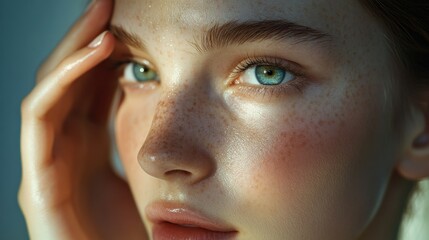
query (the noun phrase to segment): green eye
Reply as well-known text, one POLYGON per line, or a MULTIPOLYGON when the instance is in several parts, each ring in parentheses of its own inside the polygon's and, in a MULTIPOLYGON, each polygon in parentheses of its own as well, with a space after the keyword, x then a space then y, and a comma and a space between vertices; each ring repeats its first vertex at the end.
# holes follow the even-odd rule
POLYGON ((265 85, 277 85, 283 82, 284 79, 286 74, 286 71, 279 67, 266 65, 259 65, 254 67, 256 68, 254 69, 256 78, 259 83, 265 85))
POLYGON ((295 79, 297 77, 293 73, 284 69, 284 68, 273 65, 256 65, 246 69, 242 77, 242 82, 253 85, 278 85, 283 84, 295 79))
POLYGON ((150 67, 148 65, 131 62, 126 67, 124 73, 124 77, 129 81, 135 82, 142 83, 150 81, 158 81, 159 79, 157 73, 150 67))

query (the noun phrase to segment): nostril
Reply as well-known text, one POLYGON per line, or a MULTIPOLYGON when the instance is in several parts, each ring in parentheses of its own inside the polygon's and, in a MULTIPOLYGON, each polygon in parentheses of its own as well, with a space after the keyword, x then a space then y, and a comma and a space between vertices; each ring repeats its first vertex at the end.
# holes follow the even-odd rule
POLYGON ((164 173, 164 175, 168 177, 169 176, 173 176, 171 175, 178 176, 186 177, 186 178, 191 176, 192 174, 191 172, 184 170, 176 169, 178 170, 171 170, 164 173))

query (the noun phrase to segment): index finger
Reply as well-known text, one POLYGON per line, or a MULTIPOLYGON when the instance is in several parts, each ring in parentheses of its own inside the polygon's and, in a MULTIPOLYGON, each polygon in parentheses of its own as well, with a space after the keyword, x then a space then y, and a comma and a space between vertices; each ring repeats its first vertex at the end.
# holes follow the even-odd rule
POLYGON ((94 0, 88 7, 87 11, 80 17, 46 60, 39 69, 37 76, 37 83, 42 79, 50 72, 65 58, 85 46, 99 34, 107 28, 113 9, 113 0, 94 0))

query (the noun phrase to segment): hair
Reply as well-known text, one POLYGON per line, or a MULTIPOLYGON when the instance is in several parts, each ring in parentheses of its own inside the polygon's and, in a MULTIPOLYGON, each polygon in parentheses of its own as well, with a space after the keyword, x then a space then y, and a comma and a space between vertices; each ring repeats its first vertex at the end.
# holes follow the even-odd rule
MULTIPOLYGON (((410 104, 414 104, 419 107, 429 116, 429 9, 429 1, 425 0, 359 0, 363 5, 385 28, 386 39, 389 45, 396 64, 400 70, 400 76, 392 85, 393 97, 397 97, 393 100, 394 120, 395 127, 399 127, 398 125, 405 117, 409 116, 409 108, 410 104)), ((403 223, 401 229, 402 234, 401 238, 408 239, 409 229, 415 230, 415 227, 411 226, 410 222, 416 223, 412 219, 415 211, 416 203, 421 207, 421 202, 418 198, 422 193, 418 184, 416 184, 408 197, 408 207, 404 213, 403 223)), ((424 221, 429 219, 418 219, 424 221)), ((429 186, 429 182, 424 183, 429 186)), ((401 127, 398 131, 402 131, 401 127)))
POLYGON ((359 0, 369 11, 384 27, 386 31, 386 39, 390 46, 393 55, 400 70, 400 79, 403 78, 407 80, 401 80, 393 83, 394 90, 395 95, 394 104, 396 112, 402 116, 406 115, 410 103, 413 103, 420 107, 428 108, 428 99, 424 99, 424 95, 429 89, 429 2, 426 0, 359 0))

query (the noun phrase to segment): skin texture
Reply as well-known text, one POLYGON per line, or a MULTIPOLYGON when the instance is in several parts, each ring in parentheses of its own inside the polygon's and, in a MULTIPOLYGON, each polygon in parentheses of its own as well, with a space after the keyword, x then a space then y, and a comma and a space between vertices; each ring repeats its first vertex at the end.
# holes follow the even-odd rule
POLYGON ((396 239, 396 235, 413 181, 429 176, 429 142, 413 144, 417 139, 427 139, 427 110, 410 106, 412 116, 405 118, 400 132, 392 125, 394 91, 390 81, 398 76, 382 27, 354 0, 256 1, 168 1, 117 0, 97 0, 85 12, 38 71, 36 87, 22 102, 22 129, 21 134, 22 178, 18 199, 28 225, 31 239, 151 239, 154 224, 148 219, 146 207, 155 202, 180 203, 237 231, 236 239, 339 239, 396 239), (234 21, 239 22, 284 19, 327 33, 332 41, 325 44, 293 41, 289 39, 245 42, 204 51, 193 44, 214 25, 234 21), (273 86, 256 85, 248 80, 253 77, 250 67, 236 68, 251 57, 263 57, 278 60, 289 65, 293 80, 273 86), (110 164, 109 116, 112 104, 114 108, 116 142, 126 174, 126 181, 116 174, 110 164), (126 70, 131 62, 144 62, 158 74, 159 81, 135 82, 126 70), (124 35, 110 25, 123 27, 146 45, 145 49, 140 49, 124 41, 124 35), (115 91, 121 94, 114 105, 115 91))
MULTIPOLYGON (((159 1, 125 1, 118 1, 111 22, 133 32, 146 43, 146 52, 130 47, 129 51, 136 61, 143 59, 153 64, 162 81, 150 89, 139 90, 123 84, 124 96, 117 113, 116 134, 119 152, 141 215, 147 223, 144 208, 152 202, 161 200, 185 203, 214 218, 222 219, 238 230, 241 239, 261 239, 268 236, 272 239, 324 239, 357 239, 369 224, 379 208, 397 160, 400 140, 386 120, 393 118, 389 105, 389 79, 395 77, 391 67, 391 58, 380 27, 356 1, 252 1, 205 1, 164 3, 159 1), (212 24, 233 21, 262 20, 267 18, 288 20, 324 31, 333 36, 334 46, 328 50, 302 44, 292 44, 286 41, 265 41, 218 49, 208 53, 199 53, 189 43, 212 24), (246 57, 245 53, 267 56, 277 56, 302 65, 307 73, 306 85, 301 92, 290 90, 279 93, 253 94, 237 85, 225 86, 229 70, 239 61, 246 57)), ((151 222, 146 226, 150 233, 151 222)))

